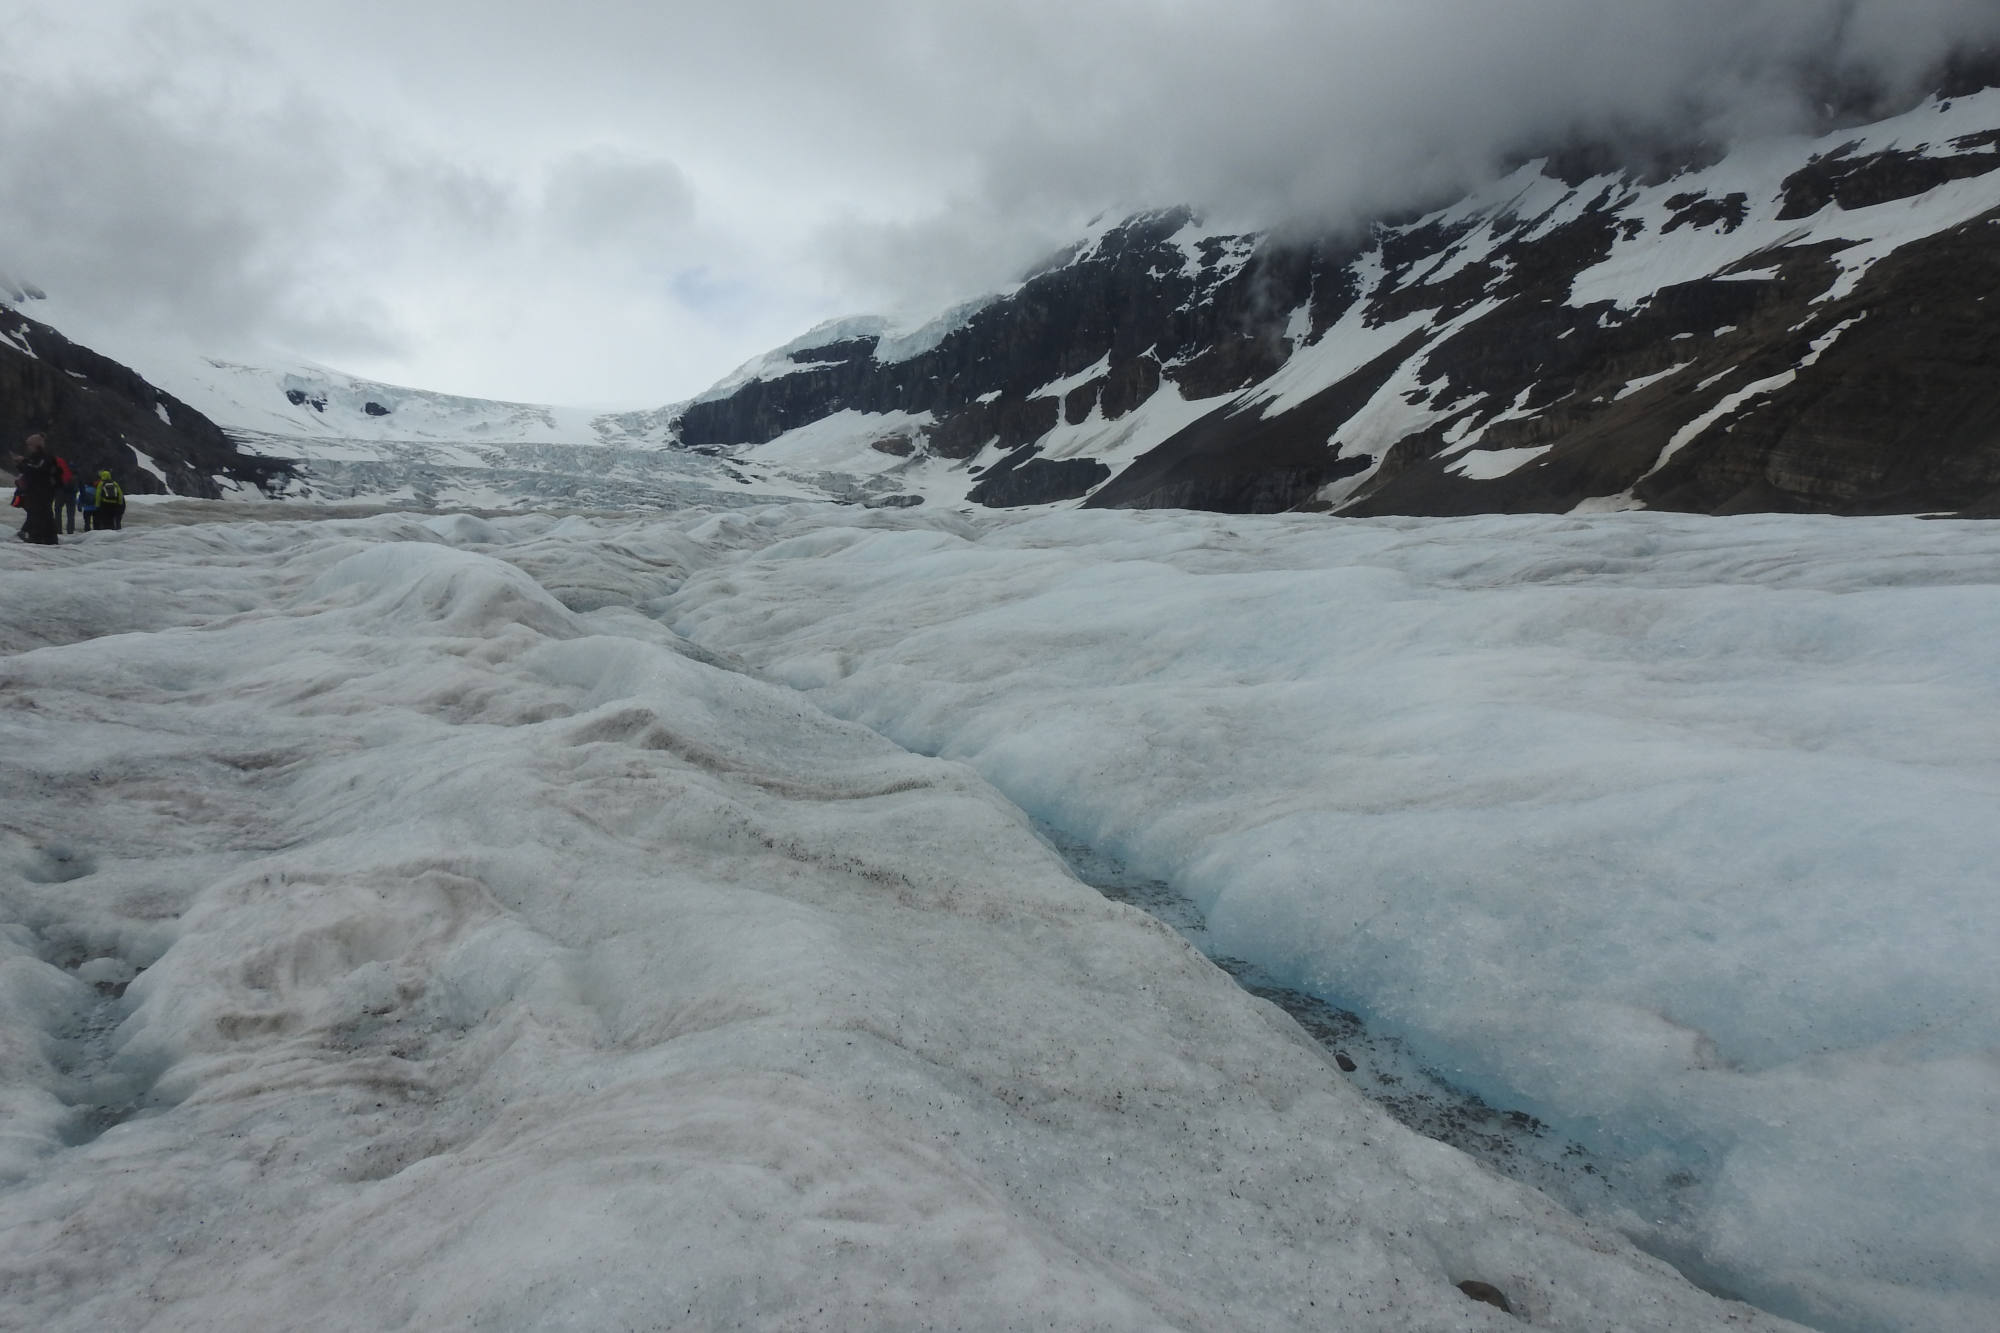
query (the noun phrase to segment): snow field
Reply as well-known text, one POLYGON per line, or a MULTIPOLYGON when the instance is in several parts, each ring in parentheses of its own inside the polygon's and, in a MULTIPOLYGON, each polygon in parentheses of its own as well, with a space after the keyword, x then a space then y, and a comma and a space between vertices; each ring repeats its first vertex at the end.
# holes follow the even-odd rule
POLYGON ((917 750, 967 762, 1026 810, 1192 895, 1218 949, 1364 1014, 1494 1104, 1522 1108, 1627 1165, 1639 1187, 1603 1216, 1708 1280, 1829 1329, 1981 1330, 2000 1325, 2000 1261, 1989 1223, 2000 1172, 2000 979, 1993 809, 2000 792, 2000 531, 1973 523, 1649 515, 1367 521, 1097 512, 950 522, 789 509, 711 520, 689 531, 715 553, 666 606, 669 624, 917 750))
MULTIPOLYGON (((650 618, 698 562, 781 529, 797 540, 773 569, 864 565, 872 534, 818 534, 824 509, 691 517, 681 525, 456 516, 142 528, 101 541, 0 553, 7 637, 0 660, 0 920, 0 1324, 24 1327, 923 1327, 1483 1329, 1514 1325, 1452 1284, 1489 1280, 1542 1328, 1780 1327, 1689 1288, 1656 1261, 1383 1118, 1277 1011, 1248 997, 1163 927, 1077 884, 1016 810, 962 764, 919 757, 688 644, 650 618)), ((951 533, 886 533, 950 558, 951 533)))
MULTIPOLYGON (((930 505, 963 507, 981 472, 1016 452, 990 441, 971 459, 951 460, 922 453, 903 458, 874 450, 873 443, 899 436, 914 440, 933 420, 932 414, 877 413, 843 410, 732 455, 732 465, 757 470, 752 482, 766 499, 816 499, 863 490, 919 496, 930 505)), ((1080 457, 1102 462, 1115 474, 1225 402, 1225 397, 1189 400, 1170 380, 1139 406, 1114 421, 1106 420, 1101 402, 1079 423, 1061 422, 1040 439, 1038 457, 1054 461, 1080 457)), ((1082 372, 1037 389, 1030 397, 1060 397, 1104 373, 1106 363, 1101 361, 1082 372)), ((1062 501, 1065 508, 1080 501, 1062 501)))

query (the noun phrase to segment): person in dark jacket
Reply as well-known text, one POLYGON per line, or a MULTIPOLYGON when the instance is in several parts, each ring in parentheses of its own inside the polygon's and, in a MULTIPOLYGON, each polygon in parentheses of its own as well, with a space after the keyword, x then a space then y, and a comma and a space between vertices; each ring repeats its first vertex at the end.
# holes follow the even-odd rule
POLYGON ((16 463, 16 488, 26 517, 19 539, 35 544, 58 545, 56 508, 61 487, 60 473, 55 459, 48 451, 43 437, 38 434, 27 437, 22 453, 16 463))

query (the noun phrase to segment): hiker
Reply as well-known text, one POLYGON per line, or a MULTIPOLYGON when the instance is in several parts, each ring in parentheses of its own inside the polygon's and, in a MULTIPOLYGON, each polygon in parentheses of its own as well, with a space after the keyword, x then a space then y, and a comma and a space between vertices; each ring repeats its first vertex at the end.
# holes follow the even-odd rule
POLYGON ((59 485, 59 493, 56 503, 59 519, 59 527, 63 535, 73 535, 77 532, 78 496, 82 488, 73 477, 59 485))
POLYGON ((95 511, 92 524, 96 530, 120 530, 126 505, 125 497, 121 486, 113 479, 110 470, 100 470, 98 482, 95 487, 95 511))
POLYGON ((32 544, 58 545, 56 509, 61 485, 57 462, 47 450, 43 436, 36 434, 26 437, 22 453, 16 461, 16 496, 25 513, 25 521, 18 538, 32 544))
POLYGON ((81 531, 88 533, 92 528, 96 504, 96 486, 80 479, 74 487, 75 506, 81 520, 81 531))

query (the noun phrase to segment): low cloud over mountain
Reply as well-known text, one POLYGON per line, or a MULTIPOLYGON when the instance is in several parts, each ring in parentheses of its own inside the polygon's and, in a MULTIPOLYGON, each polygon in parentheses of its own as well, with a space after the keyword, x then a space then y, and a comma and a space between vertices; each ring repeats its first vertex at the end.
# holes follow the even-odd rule
POLYGON ((498 397, 654 403, 693 391, 751 352, 823 317, 856 309, 943 304, 1009 279, 1096 214, 1189 203, 1226 228, 1330 227, 1430 204, 1477 185, 1510 156, 1552 143, 1727 139, 1888 108, 1955 52, 2000 40, 2000 11, 1972 0, 1714 0, 1345 3, 1251 0, 1230 7, 1117 0, 943 6, 896 0, 830 6, 781 0, 722 7, 442 3, 380 12, 331 3, 212 3, 169 17, 131 0, 93 6, 86 16, 34 0, 0 39, 11 75, 0 95, 11 131, 0 148, 0 262, 103 321, 151 320, 230 342, 262 341, 388 379, 498 397))

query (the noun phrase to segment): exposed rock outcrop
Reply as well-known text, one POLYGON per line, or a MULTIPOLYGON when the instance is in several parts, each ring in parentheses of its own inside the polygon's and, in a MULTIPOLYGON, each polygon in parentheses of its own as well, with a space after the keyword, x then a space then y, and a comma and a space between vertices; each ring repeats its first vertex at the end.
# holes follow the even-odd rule
POLYGON ((70 340, 55 330, 8 307, 0 306, 0 457, 11 457, 28 433, 46 434, 52 448, 84 476, 109 468, 129 493, 171 493, 208 498, 220 497, 223 482, 263 489, 278 485, 293 473, 287 460, 246 454, 208 418, 151 384, 134 371, 70 340))

